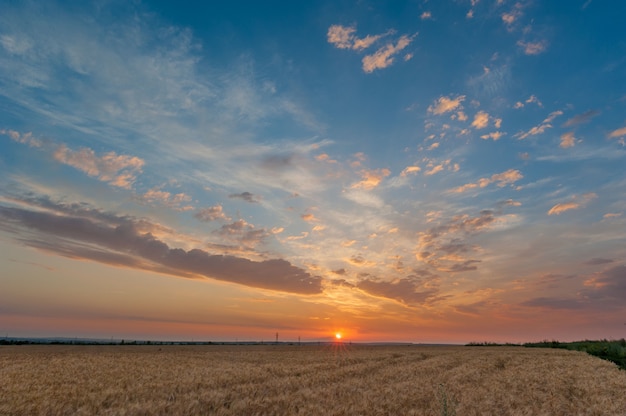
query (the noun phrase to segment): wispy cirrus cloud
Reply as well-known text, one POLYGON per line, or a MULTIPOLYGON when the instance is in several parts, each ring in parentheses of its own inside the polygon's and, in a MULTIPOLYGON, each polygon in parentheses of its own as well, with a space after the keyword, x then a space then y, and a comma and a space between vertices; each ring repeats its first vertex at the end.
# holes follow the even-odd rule
POLYGON ((550 215, 559 215, 563 213, 571 210, 575 210, 585 206, 589 202, 597 198, 597 193, 588 193, 579 197, 575 196, 571 201, 560 203, 558 203, 551 207, 547 214, 550 215))
POLYGON ((495 183, 499 187, 504 187, 515 183, 523 178, 522 173, 518 170, 514 169, 510 169, 506 171, 501 173, 495 174, 490 177, 480 179, 476 182, 463 185, 453 189, 449 192, 456 193, 462 193, 472 189, 480 188, 484 188, 489 185, 495 183))
POLYGON ((370 73, 377 69, 383 69, 393 64, 395 55, 407 47, 412 41, 415 36, 402 35, 395 45, 393 43, 389 43, 379 49, 373 54, 363 57, 362 62, 363 72, 370 73))
MULTIPOLYGON (((396 32, 393 29, 381 34, 375 35, 368 35, 362 38, 356 37, 356 26, 331 25, 327 32, 327 41, 340 49, 349 49, 357 51, 363 51, 369 48, 378 42, 382 38, 393 35, 396 32)), ((390 66, 394 63, 396 55, 407 47, 413 40, 417 34, 412 35, 403 35, 398 38, 396 42, 388 42, 383 46, 378 48, 374 53, 366 55, 362 59, 362 68, 365 73, 371 73, 378 69, 383 69, 390 66)), ((412 54, 407 54, 404 60, 407 61, 412 58, 412 54)))
POLYGON ((520 132, 513 137, 517 137, 520 141, 528 137, 544 133, 548 129, 553 128, 552 122, 555 118, 563 114, 562 110, 552 111, 539 125, 533 127, 529 130, 525 132, 520 132))
POLYGON ((83 147, 78 150, 72 150, 65 144, 58 144, 49 139, 45 141, 34 136, 31 132, 23 133, 13 130, 0 130, 0 134, 5 135, 15 142, 29 146, 43 152, 51 153, 54 160, 62 164, 73 167, 89 176, 94 177, 113 186, 130 190, 145 165, 145 160, 136 156, 118 154, 112 151, 99 155, 91 148, 83 147))
POLYGON ((123 155, 119 155, 112 151, 99 156, 92 149, 84 148, 74 151, 64 145, 60 145, 53 154, 54 159, 62 163, 73 167, 85 173, 89 176, 96 177, 102 181, 121 188, 130 189, 136 178, 137 174, 141 173, 144 162, 141 158, 135 156, 123 155))
POLYGON ((595 117, 601 113, 597 110, 589 110, 585 112, 577 115, 567 120, 563 125, 563 127, 571 127, 582 124, 587 123, 595 117))
POLYGON ((32 132, 23 133, 13 130, 9 130, 4 129, 0 130, 0 134, 5 135, 15 142, 28 145, 30 147, 39 148, 43 146, 43 141, 33 136, 32 132))

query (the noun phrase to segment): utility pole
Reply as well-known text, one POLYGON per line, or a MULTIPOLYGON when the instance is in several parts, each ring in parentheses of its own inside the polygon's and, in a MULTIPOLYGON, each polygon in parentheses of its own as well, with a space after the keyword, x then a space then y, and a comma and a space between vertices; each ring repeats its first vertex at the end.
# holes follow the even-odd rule
POLYGON ((279 335, 277 331, 275 335, 276 339, 276 344, 278 344, 278 335, 279 335))

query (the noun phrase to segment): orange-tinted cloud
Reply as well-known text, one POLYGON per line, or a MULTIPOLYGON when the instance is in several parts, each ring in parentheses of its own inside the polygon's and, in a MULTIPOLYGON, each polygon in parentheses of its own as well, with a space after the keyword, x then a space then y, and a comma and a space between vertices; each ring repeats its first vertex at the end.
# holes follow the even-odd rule
POLYGON ((483 111, 479 111, 475 116, 473 121, 470 125, 476 129, 482 129, 486 127, 487 127, 489 120, 489 114, 483 111))
POLYGON ((569 132, 562 134, 560 137, 560 147, 563 148, 567 148, 572 147, 575 145, 576 139, 573 132, 569 132))
POLYGON ((395 45, 391 42, 377 50, 374 54, 365 56, 362 60, 362 67, 364 72, 370 73, 377 69, 383 69, 393 64, 395 55, 409 45, 413 41, 413 36, 402 35, 395 45))
POLYGON ((127 189, 129 189, 144 165, 144 161, 138 157, 126 155, 119 155, 114 152, 109 152, 99 157, 92 149, 86 148, 82 148, 76 152, 64 145, 60 145, 53 154, 54 159, 61 163, 71 166, 83 172, 92 177, 96 177, 100 180, 109 184, 127 189))
POLYGON ((622 128, 617 129, 609 133, 608 136, 610 138, 617 138, 621 137, 626 136, 626 127, 622 127, 622 128))
POLYGON ((597 198, 597 194, 593 193, 584 194, 581 198, 574 197, 574 201, 567 202, 563 203, 559 203, 555 205, 548 211, 548 215, 558 215, 564 212, 580 208, 585 205, 593 199, 597 198))
POLYGON ((377 187, 384 178, 390 175, 390 170, 386 168, 381 169, 367 170, 361 171, 362 180, 352 185, 351 188, 359 188, 369 190, 377 187))
POLYGON ((514 183, 518 181, 524 177, 519 170, 510 169, 506 171, 498 174, 493 175, 489 178, 483 178, 479 179, 476 183, 469 183, 453 189, 449 192, 458 193, 462 193, 468 190, 478 188, 483 188, 493 183, 496 183, 498 187, 503 187, 514 183))
POLYGON ((434 104, 428 107, 428 112, 437 115, 443 114, 447 112, 453 111, 460 107, 462 102, 466 99, 464 95, 460 95, 455 98, 450 98, 443 96, 437 99, 434 104))

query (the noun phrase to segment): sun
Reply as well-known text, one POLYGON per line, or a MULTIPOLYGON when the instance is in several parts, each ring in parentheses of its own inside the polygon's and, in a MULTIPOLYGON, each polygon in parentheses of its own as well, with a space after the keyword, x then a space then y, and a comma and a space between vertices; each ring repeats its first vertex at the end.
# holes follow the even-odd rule
POLYGON ((337 340, 341 340, 342 338, 342 334, 340 332, 336 332, 338 333, 335 333, 335 339, 337 340))

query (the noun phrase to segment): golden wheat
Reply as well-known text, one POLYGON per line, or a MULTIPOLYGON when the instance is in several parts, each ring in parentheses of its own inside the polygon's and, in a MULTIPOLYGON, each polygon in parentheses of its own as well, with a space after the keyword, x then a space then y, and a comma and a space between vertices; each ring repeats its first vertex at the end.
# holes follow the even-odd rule
POLYGON ((5 415, 380 415, 440 415, 444 412, 460 415, 626 415, 626 373, 610 363, 579 352, 511 347, 431 347, 415 346, 371 347, 338 344, 329 346, 0 346, 0 414, 5 415))

